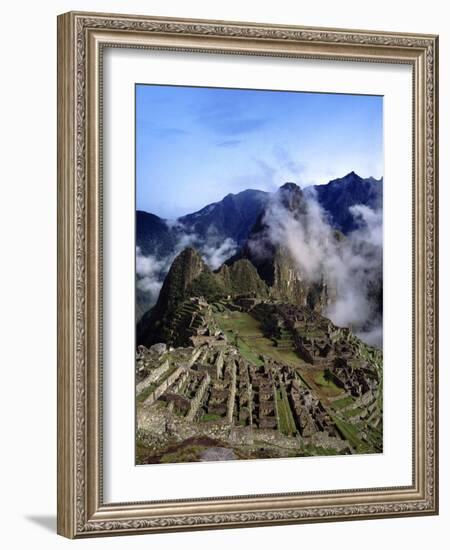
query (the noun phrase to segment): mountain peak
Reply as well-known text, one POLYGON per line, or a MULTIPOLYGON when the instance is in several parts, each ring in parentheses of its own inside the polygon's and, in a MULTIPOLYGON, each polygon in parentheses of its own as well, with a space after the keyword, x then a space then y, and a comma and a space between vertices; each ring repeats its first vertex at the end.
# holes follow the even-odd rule
POLYGON ((175 259, 175 261, 179 261, 179 262, 188 260, 193 259, 199 259, 203 261, 200 255, 196 249, 188 246, 189 247, 184 248, 175 259))
POLYGON ((301 188, 296 184, 292 182, 287 182, 277 190, 277 194, 281 204, 285 208, 297 216, 305 212, 306 206, 306 202, 304 194, 301 188))
POLYGON ((365 180, 358 174, 354 171, 352 170, 344 176, 330 181, 329 183, 334 183, 334 182, 338 183, 351 181, 352 182, 360 182, 365 180))
POLYGON ((186 247, 173 261, 171 266, 165 278, 157 301, 154 307, 145 314, 138 325, 136 336, 138 343, 147 346, 160 341, 165 341, 168 335, 164 332, 168 321, 173 316, 174 312, 180 303, 189 296, 189 288, 202 274, 211 275, 210 271, 198 252, 193 247, 186 247))
POLYGON ((199 253, 193 247, 186 247, 174 260, 165 279, 158 301, 157 306, 162 302, 167 309, 167 303, 174 301, 179 297, 183 295, 187 287, 202 273, 209 270, 199 253))
POLYGON ((228 237, 239 244, 243 243, 248 234, 249 228, 253 225, 269 199, 270 194, 266 192, 252 189, 247 189, 235 194, 229 193, 222 200, 207 205, 200 210, 184 216, 179 219, 185 231, 201 236, 209 236, 210 242, 213 235, 218 236, 213 246, 220 246, 228 237))
POLYGON ((296 183, 292 182, 285 182, 279 189, 279 190, 292 192, 301 191, 301 189, 296 183))
POLYGON ((362 178, 354 170, 342 177, 332 180, 327 184, 314 186, 315 195, 317 200, 322 207, 328 214, 334 228, 346 234, 356 229, 357 223, 350 209, 350 207, 356 204, 362 204, 367 206, 374 210, 380 209, 382 205, 383 190, 382 179, 378 180, 371 178, 362 178))

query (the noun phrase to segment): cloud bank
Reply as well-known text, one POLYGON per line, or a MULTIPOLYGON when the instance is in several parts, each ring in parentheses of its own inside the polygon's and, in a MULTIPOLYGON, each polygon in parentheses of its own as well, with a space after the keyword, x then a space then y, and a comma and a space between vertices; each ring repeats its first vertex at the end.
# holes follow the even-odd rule
MULTIPOLYGON (((357 229, 345 237, 332 228, 325 212, 315 199, 313 192, 309 192, 301 213, 287 208, 281 201, 279 196, 275 196, 266 212, 264 221, 268 229, 268 235, 272 244, 287 248, 298 269, 298 277, 312 283, 325 281, 332 297, 325 313, 336 325, 350 327, 367 343, 382 348, 382 265, 383 259, 382 210, 375 211, 364 205, 355 205, 349 209, 357 224, 357 229)), ((262 243, 252 242, 253 250, 257 249, 262 243)), ((264 250, 258 249, 259 254, 264 254, 264 250)))

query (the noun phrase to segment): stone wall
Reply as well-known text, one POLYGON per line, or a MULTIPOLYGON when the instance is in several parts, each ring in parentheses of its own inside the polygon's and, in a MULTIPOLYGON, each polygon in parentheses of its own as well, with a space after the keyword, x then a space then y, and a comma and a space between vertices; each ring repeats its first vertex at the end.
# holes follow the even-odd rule
POLYGON ((189 372, 186 370, 180 377, 179 379, 174 386, 173 389, 174 392, 179 392, 182 387, 184 383, 187 379, 189 375, 189 372))
POLYGON ((209 374, 205 374, 205 375, 194 397, 191 402, 190 410, 186 416, 186 420, 193 421, 200 407, 205 393, 208 386, 210 382, 210 378, 209 374))
POLYGON ((227 405, 227 421, 231 424, 233 421, 233 416, 235 403, 236 393, 236 363, 233 359, 229 365, 230 375, 231 381, 227 405))
POLYGON ((348 442, 336 437, 331 437, 325 432, 317 432, 309 438, 311 443, 316 446, 321 447, 327 449, 332 449, 337 451, 348 450, 352 451, 348 442))
POLYGON ((218 356, 216 360, 216 375, 218 379, 221 379, 223 376, 223 370, 224 360, 222 351, 219 351, 218 356))
POLYGON ((161 383, 145 400, 144 405, 148 406, 152 404, 173 384, 184 371, 185 373, 186 367, 184 366, 180 366, 161 383))
POLYGON ((143 380, 137 385, 136 390, 137 395, 149 386, 154 383, 169 369, 170 365, 168 360, 166 360, 160 366, 156 368, 143 380))
POLYGON ((194 349, 190 359, 188 363, 188 367, 191 367, 196 361, 199 357, 203 350, 201 349, 203 348, 197 348, 199 349, 194 349))
POLYGON ((277 391, 277 383, 275 379, 273 381, 273 391, 274 407, 278 430, 281 431, 280 422, 279 412, 278 408, 277 391))

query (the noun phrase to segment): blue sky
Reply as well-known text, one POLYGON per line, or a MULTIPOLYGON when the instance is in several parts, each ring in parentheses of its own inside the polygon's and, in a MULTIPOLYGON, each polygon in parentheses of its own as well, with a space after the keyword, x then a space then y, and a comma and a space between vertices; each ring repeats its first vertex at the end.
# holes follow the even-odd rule
POLYGON ((236 193, 249 188, 273 191, 287 181, 294 181, 303 187, 314 184, 324 184, 353 170, 363 177, 381 177, 383 173, 383 134, 382 97, 353 95, 148 85, 138 84, 136 88, 136 198, 137 208, 170 219, 195 211, 212 202, 219 200, 229 193, 236 193))

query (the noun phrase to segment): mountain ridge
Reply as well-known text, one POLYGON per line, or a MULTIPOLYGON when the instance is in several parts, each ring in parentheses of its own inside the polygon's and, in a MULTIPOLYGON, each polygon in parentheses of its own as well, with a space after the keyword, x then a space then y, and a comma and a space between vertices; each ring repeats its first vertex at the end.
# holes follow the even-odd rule
MULTIPOLYGON (((279 196, 282 204, 291 212, 300 207, 305 198, 313 196, 325 212, 331 226, 346 235, 359 227, 349 208, 359 203, 376 210, 381 207, 383 198, 383 179, 363 178, 352 171, 343 177, 335 179, 323 185, 309 186, 303 189, 293 182, 287 182, 273 193, 251 189, 234 194, 230 193, 221 200, 207 205, 198 211, 181 217, 174 221, 163 219, 154 214, 137 210, 136 215, 136 245, 143 256, 152 256, 155 261, 164 265, 156 276, 161 286, 171 262, 186 246, 193 246, 204 256, 212 251, 223 251, 224 257, 213 258, 217 265, 211 266, 216 270, 225 260, 229 266, 235 260, 245 258, 250 259, 249 253, 241 254, 251 234, 260 223, 266 207, 274 197, 279 196), (172 257, 171 261, 161 261, 172 257)), ((137 320, 152 306, 149 294, 138 285, 136 293, 137 320)), ((253 259, 253 262, 262 280, 270 286, 274 283, 268 274, 264 274, 264 266, 253 259)), ((272 264, 271 271, 280 273, 285 270, 272 264)), ((138 281, 143 275, 137 272, 138 281)), ((317 288, 313 292, 317 296, 317 288)))
MULTIPOLYGON (((352 192, 356 189, 355 182, 362 187, 358 196, 359 202, 354 200, 352 204, 363 204, 373 207, 381 207, 383 177, 378 179, 371 176, 364 178, 352 171, 342 177, 334 179, 325 184, 307 186, 303 188, 293 182, 287 182, 279 188, 296 186, 307 194, 316 193, 319 204, 328 212, 333 211, 332 202, 336 199, 337 185, 340 192, 345 191, 345 187, 351 187, 352 192), (333 199, 327 198, 332 189, 333 199)), ((153 213, 142 210, 136 210, 137 216, 147 215, 157 219, 159 229, 165 227, 168 231, 180 224, 187 230, 192 230, 199 226, 198 218, 202 215, 207 215, 209 219, 214 217, 214 222, 218 210, 225 204, 236 203, 244 204, 243 198, 247 199, 252 195, 252 202, 259 203, 264 206, 272 195, 276 194, 278 190, 273 193, 250 188, 237 193, 229 193, 220 200, 209 204, 196 211, 172 220, 160 217, 153 213)), ((334 213, 331 220, 339 223, 334 213)), ((340 208, 344 201, 342 200, 338 202, 340 208)), ((233 238, 233 233, 225 236, 233 238)), ((336 228, 342 230, 342 226, 336 228)), ((249 202, 245 201, 247 207, 249 202)))

